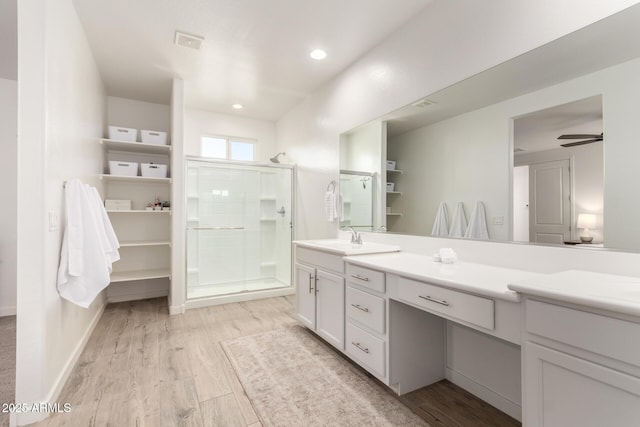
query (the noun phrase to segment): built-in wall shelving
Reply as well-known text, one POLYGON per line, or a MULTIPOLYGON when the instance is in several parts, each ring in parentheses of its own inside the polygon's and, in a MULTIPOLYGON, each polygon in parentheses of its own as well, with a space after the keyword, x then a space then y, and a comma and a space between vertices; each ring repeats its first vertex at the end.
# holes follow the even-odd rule
POLYGON ((142 176, 122 176, 106 174, 103 174, 99 176, 101 180, 110 181, 115 181, 137 183, 154 183, 167 184, 171 183, 171 178, 144 177, 142 176))
MULTIPOLYGON (((116 288, 110 287, 106 294, 114 293, 117 301, 147 297, 151 295, 157 296, 159 291, 164 292, 160 287, 165 287, 167 293, 169 288, 167 280, 171 278, 170 262, 171 258, 170 221, 171 209, 151 210, 145 208, 157 198, 162 202, 170 200, 170 185, 172 181, 170 177, 119 176, 106 173, 98 176, 104 183, 105 199, 130 200, 132 209, 128 210, 107 210, 120 244, 120 261, 114 263, 110 284, 117 284, 116 288), (134 285, 126 282, 143 281, 134 285)), ((105 139, 99 141, 105 153, 105 172, 109 171, 108 160, 170 164, 171 146, 105 139)))
POLYGON ((126 281, 143 280, 165 278, 170 278, 171 276, 170 269, 148 269, 146 270, 139 270, 129 271, 115 272, 111 274, 111 283, 128 282, 126 281))
POLYGON ((122 141, 107 139, 103 139, 99 142, 104 146, 106 150, 148 154, 160 154, 169 155, 171 151, 171 146, 169 145, 150 144, 146 143, 122 141))

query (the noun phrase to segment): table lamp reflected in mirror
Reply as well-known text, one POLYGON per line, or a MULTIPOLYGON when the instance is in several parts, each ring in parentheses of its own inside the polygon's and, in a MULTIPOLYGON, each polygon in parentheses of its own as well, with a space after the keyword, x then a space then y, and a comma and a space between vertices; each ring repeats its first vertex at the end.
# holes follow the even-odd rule
POLYGON ((580 213, 577 220, 577 228, 584 230, 580 237, 581 243, 590 243, 594 240, 589 230, 596 228, 596 215, 592 214, 580 213))

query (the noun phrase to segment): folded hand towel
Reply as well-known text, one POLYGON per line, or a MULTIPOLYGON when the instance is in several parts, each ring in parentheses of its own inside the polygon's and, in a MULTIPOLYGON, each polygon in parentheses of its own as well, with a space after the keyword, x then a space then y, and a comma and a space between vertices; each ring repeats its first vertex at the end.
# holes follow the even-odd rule
POLYGON ((438 208, 435 221, 432 230, 431 235, 438 236, 449 236, 448 227, 448 216, 446 204, 443 202, 441 202, 438 208))
POLYGON ((328 221, 328 222, 332 223, 337 216, 336 199, 335 193, 332 191, 326 191, 324 199, 324 207, 325 215, 328 221))
POLYGON ((451 227, 449 234, 450 237, 464 237, 467 227, 467 222, 465 216, 463 203, 458 201, 453 215, 451 227))
POLYGON ((488 240, 489 236, 486 221, 485 210, 484 206, 482 202, 478 201, 475 206, 470 217, 469 223, 464 237, 468 238, 477 239, 488 240))

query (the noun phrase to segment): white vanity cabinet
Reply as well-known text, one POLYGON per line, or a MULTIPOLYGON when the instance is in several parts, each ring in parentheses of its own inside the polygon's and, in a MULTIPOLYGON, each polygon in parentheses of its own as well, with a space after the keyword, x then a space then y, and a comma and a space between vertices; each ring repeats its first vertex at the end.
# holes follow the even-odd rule
POLYGON ((297 317, 303 324, 340 350, 344 351, 345 336, 344 313, 345 290, 344 279, 344 264, 341 256, 299 247, 296 250, 295 278, 296 292, 296 305, 297 317))
POLYGON ((619 427, 640 425, 640 319, 572 305, 526 298, 524 320, 525 331, 523 351, 523 421, 525 426, 558 427, 570 426, 593 427, 609 425, 619 427))
POLYGON ((354 360, 378 378, 386 382, 387 374, 387 358, 388 344, 386 308, 387 304, 385 280, 385 273, 350 264, 346 264, 346 333, 346 353, 354 360))

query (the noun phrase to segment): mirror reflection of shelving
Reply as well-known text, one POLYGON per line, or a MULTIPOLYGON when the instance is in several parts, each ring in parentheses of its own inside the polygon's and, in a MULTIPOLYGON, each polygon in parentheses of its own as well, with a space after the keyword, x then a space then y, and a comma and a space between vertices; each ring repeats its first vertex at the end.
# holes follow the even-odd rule
POLYGON ((386 178, 386 182, 385 184, 387 188, 386 195, 386 217, 387 229, 392 232, 395 222, 395 221, 403 215, 400 209, 398 200, 400 196, 402 196, 403 192, 399 190, 398 185, 400 181, 399 177, 403 174, 403 170, 397 169, 395 161, 387 161, 386 178))

